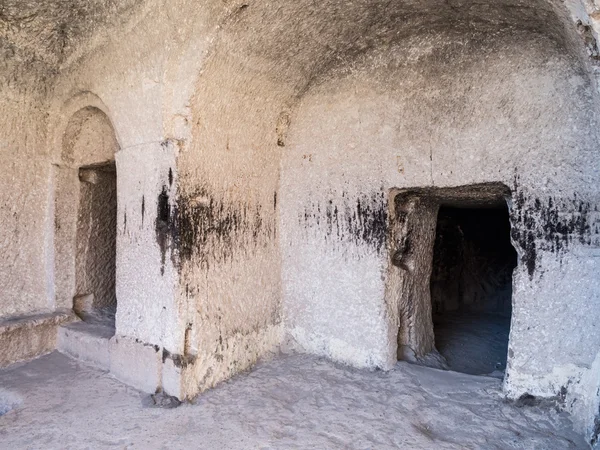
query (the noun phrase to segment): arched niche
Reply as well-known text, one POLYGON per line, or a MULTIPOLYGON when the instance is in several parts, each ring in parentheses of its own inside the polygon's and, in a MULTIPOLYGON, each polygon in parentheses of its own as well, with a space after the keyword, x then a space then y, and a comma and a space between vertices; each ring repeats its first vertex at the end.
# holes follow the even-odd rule
POLYGON ((56 303, 58 307, 73 308, 83 317, 94 319, 105 317, 110 325, 114 327, 114 314, 116 310, 115 278, 116 266, 116 242, 117 192, 115 156, 119 146, 111 121, 101 109, 95 106, 85 106, 72 113, 60 138, 60 160, 54 167, 54 271, 56 303))

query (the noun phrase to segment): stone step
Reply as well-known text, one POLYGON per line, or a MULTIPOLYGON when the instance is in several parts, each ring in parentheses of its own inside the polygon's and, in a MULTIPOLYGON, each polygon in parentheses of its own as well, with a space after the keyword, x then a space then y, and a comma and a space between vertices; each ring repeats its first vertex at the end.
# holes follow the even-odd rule
POLYGON ((57 349, 62 353, 77 359, 91 364, 103 370, 110 370, 110 339, 114 336, 115 332, 114 327, 99 323, 89 323, 81 321, 59 327, 58 336, 57 349))

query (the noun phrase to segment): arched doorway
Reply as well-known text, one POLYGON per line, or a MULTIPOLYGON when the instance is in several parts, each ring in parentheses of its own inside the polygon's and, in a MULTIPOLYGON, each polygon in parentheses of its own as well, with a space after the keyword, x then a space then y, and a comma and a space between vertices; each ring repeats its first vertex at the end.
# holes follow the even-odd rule
POLYGON ((55 270, 57 303, 72 307, 78 316, 85 321, 106 326, 113 335, 117 302, 115 290, 117 219, 117 174, 114 156, 119 147, 112 124, 104 112, 94 107, 87 107, 79 110, 71 117, 63 135, 60 162, 56 167, 55 232, 55 270))

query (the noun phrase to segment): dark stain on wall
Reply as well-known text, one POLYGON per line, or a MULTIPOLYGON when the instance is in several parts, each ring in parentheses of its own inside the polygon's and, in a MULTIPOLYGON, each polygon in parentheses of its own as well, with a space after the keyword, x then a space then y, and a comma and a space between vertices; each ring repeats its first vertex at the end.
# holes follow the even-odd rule
POLYGON ((163 186, 161 192, 158 197, 157 208, 157 214, 155 223, 156 237, 161 253, 161 275, 164 275, 164 269, 167 251, 171 241, 171 208, 169 200, 169 195, 167 187, 163 186))
POLYGON ((560 256, 575 242, 588 246, 600 246, 600 237, 598 233, 600 225, 600 216, 597 205, 593 206, 589 201, 582 200, 575 192, 572 197, 550 196, 546 198, 541 198, 537 196, 527 195, 526 191, 518 186, 518 176, 515 176, 515 200, 511 217, 513 226, 511 235, 513 239, 522 249, 521 261, 527 268, 530 278, 534 275, 540 250, 552 252, 560 256))
POLYGON ((143 226, 145 214, 145 196, 143 196, 142 199, 141 208, 142 226, 143 226))
POLYGON ((591 437, 590 439, 590 443, 591 447, 593 447, 599 442, 600 432, 600 413, 599 411, 599 415, 594 418, 594 424, 591 437))
POLYGON ((169 195, 167 191, 167 187, 163 186, 158 198, 157 207, 157 223, 166 224, 170 221, 171 209, 169 202, 169 195))
POLYGON ((176 250, 176 263, 179 267, 184 262, 196 259, 203 268, 208 268, 211 263, 219 263, 231 260, 236 253, 243 253, 261 245, 265 245, 275 237, 275 219, 272 215, 268 220, 263 217, 263 209, 261 203, 253 204, 243 201, 235 203, 226 200, 205 187, 190 193, 180 195, 177 200, 173 233, 176 250))
POLYGON ((162 362, 165 363, 167 359, 171 359, 175 367, 180 368, 185 368, 194 364, 197 358, 193 355, 183 355, 169 352, 169 351, 163 348, 162 351, 162 362))
POLYGON ((312 203, 299 217, 300 224, 306 227, 325 227, 325 238, 328 240, 334 237, 344 241, 349 241, 359 245, 368 245, 380 252, 384 250, 387 238, 388 222, 388 213, 387 196, 383 191, 370 194, 363 194, 351 199, 347 192, 342 192, 342 202, 330 200, 324 203, 312 203))

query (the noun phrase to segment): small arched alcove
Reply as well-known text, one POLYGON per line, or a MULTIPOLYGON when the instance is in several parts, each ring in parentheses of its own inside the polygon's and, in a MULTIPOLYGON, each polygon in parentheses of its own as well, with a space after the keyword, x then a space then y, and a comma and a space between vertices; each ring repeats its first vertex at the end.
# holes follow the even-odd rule
POLYGON ((60 162, 57 166, 55 213, 55 276, 57 280, 57 303, 63 303, 72 308, 84 321, 106 324, 113 332, 117 302, 115 290, 117 217, 117 175, 114 156, 119 147, 111 122, 103 111, 95 107, 85 107, 74 113, 70 119, 62 136, 60 162))

